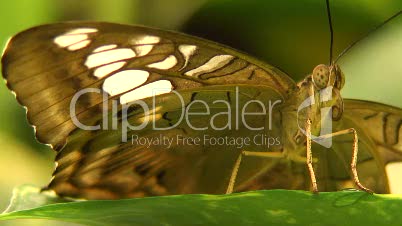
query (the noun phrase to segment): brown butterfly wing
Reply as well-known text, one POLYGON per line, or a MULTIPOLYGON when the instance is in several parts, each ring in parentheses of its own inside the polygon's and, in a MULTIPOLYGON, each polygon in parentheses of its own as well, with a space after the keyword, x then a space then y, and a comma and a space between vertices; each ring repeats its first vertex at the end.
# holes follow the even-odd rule
MULTIPOLYGON (((359 153, 358 157, 357 168, 361 182, 371 189, 378 193, 389 193, 389 187, 385 167, 388 163, 402 161, 402 146, 400 142, 402 118, 402 110, 398 108, 391 106, 373 102, 360 100, 344 99, 344 112, 340 121, 334 123, 335 130, 351 128, 355 128, 359 137, 359 153)), ((335 175, 340 179, 344 178, 343 183, 350 187, 354 184, 350 179, 350 168, 352 141, 352 136, 342 136, 334 139, 333 149, 344 167, 338 166, 338 170, 334 170, 330 175, 335 175)), ((333 162, 334 157, 328 158, 327 162, 333 162)))
MULTIPOLYGON (((162 79, 168 79, 173 85, 175 90, 179 90, 214 85, 239 84, 259 84, 273 87, 285 96, 288 90, 294 86, 294 82, 285 74, 277 69, 224 46, 204 40, 182 34, 143 27, 106 23, 91 23, 77 22, 46 25, 32 28, 18 34, 10 40, 2 58, 3 75, 7 82, 9 88, 17 94, 17 98, 22 105, 27 107, 28 120, 36 129, 36 135, 40 142, 53 145, 57 151, 64 145, 66 137, 75 127, 71 120, 69 112, 69 105, 73 95, 84 88, 102 88, 103 81, 111 75, 120 71, 131 69, 145 70, 149 72, 150 76, 144 85, 162 79), (107 62, 99 66, 96 62, 90 62, 89 58, 97 48, 115 44, 117 49, 123 49, 130 54, 107 62), (119 62, 125 64, 120 68, 99 78, 93 75, 98 68, 119 62), (154 63, 160 62, 173 55, 177 62, 172 68, 163 69, 148 66, 154 63), (229 56, 226 61, 221 61, 221 65, 215 66, 216 70, 199 69, 214 57, 229 56), (191 76, 185 75, 191 71, 191 76), (199 68, 198 72, 192 70, 199 68)), ((102 94, 88 93, 80 98, 76 106, 76 110, 79 121, 88 124, 92 123, 92 116, 101 112, 102 94)))
MULTIPOLYGON (((368 101, 358 100, 344 99, 344 110, 341 120, 333 122, 333 132, 355 127, 359 137, 359 152, 357 162, 357 168, 360 180, 363 184, 377 193, 389 193, 389 187, 385 167, 389 163, 402 161, 402 132, 401 128, 402 122, 402 110, 396 107, 368 101)), ((317 144, 313 143, 313 156, 319 161, 314 164, 318 186, 320 191, 336 191, 342 189, 355 187, 352 177, 350 167, 352 152, 353 137, 349 134, 332 138, 332 146, 329 148, 325 148, 317 144)), ((282 162, 275 165, 272 169, 240 189, 242 190, 272 188, 310 189, 310 178, 306 166, 302 164, 282 162)))
POLYGON ((367 134, 372 139, 377 151, 382 157, 384 164, 387 164, 391 162, 397 162, 402 161, 402 132, 401 128, 402 124, 402 109, 395 107, 383 104, 367 101, 346 99, 345 102, 345 108, 344 117, 349 118, 362 127, 361 133, 367 134))
MULTIPOLYGON (((385 164, 382 160, 379 150, 371 133, 366 133, 367 125, 359 123, 359 119, 358 115, 351 111, 349 111, 350 104, 346 99, 344 113, 341 119, 333 123, 333 130, 338 131, 350 128, 353 128, 357 131, 359 139, 358 148, 357 169, 360 181, 363 184, 377 193, 389 193, 389 189, 388 182, 385 170, 385 164)), ((355 185, 352 179, 351 167, 350 166, 352 158, 353 134, 343 135, 333 138, 331 149, 326 149, 317 145, 317 157, 320 159, 316 166, 319 177, 321 177, 320 182, 322 187, 326 190, 338 190, 348 188, 354 188, 355 185)))
MULTIPOLYGON (((87 23, 79 22, 47 25, 36 27, 20 33, 10 40, 2 57, 3 75, 9 88, 16 93, 18 101, 27 108, 28 120, 35 127, 38 140, 51 145, 58 153, 56 160, 58 164, 53 182, 48 186, 60 194, 69 196, 91 198, 114 198, 174 193, 219 192, 227 182, 223 180, 222 173, 211 172, 191 171, 196 166, 202 169, 222 170, 225 175, 231 170, 237 151, 229 154, 206 155, 199 150, 197 154, 180 156, 169 152, 151 152, 142 146, 134 148, 123 144, 119 141, 122 135, 115 131, 86 131, 76 128, 70 117, 70 103, 74 94, 84 88, 102 88, 104 81, 112 75, 125 70, 140 70, 149 72, 149 77, 142 86, 161 80, 168 80, 176 91, 183 92, 189 90, 187 97, 192 99, 194 90, 202 93, 205 88, 222 85, 230 87, 241 84, 254 91, 248 98, 256 98, 260 89, 278 99, 284 99, 295 83, 285 74, 277 69, 224 46, 197 38, 177 33, 142 27, 105 23, 87 23), (115 49, 124 50, 127 55, 99 63, 91 61, 91 56, 109 51, 111 46, 115 49), (121 63, 121 67, 97 77, 100 68, 116 64, 121 63), (163 62, 173 55, 176 61, 171 68, 163 68, 163 62), (195 189, 200 184, 208 185, 211 178, 214 182, 220 181, 217 187, 195 189), (159 185, 161 178, 170 178, 164 180, 163 187, 159 185), (187 187, 179 188, 184 182, 187 187), (229 159, 222 165, 222 159, 229 159), (167 191, 168 186, 175 187, 167 191), (175 170, 167 171, 166 168, 175 170), (178 163, 181 167, 175 167, 178 163)), ((102 94, 89 93, 80 97, 75 108, 78 121, 89 126, 103 122, 101 117, 103 104, 102 94)), ((255 174, 261 169, 255 166, 248 176, 240 176, 239 182, 255 174)), ((168 96, 160 98, 161 106, 170 105, 168 96)), ((144 116, 144 112, 134 113, 130 120, 135 120, 144 116)), ((156 136, 149 130, 143 130, 143 136, 156 136)), ((223 87, 222 93, 230 96, 233 91, 223 87)), ((108 99, 119 99, 124 93, 108 97, 108 99)), ((161 123, 165 123, 171 119, 164 114, 161 123)), ((172 130, 166 136, 171 136, 179 132, 172 130)), ((165 110, 166 114, 176 110, 165 110)), ((109 59, 110 55, 105 54, 104 58, 109 59)), ((260 162, 255 165, 267 165, 260 162)), ((188 137, 195 135, 187 133, 188 137)))
MULTIPOLYGON (((208 143, 203 143, 202 139, 206 135, 210 137, 252 137, 262 131, 253 132, 241 125, 239 130, 195 130, 189 127, 185 121, 181 121, 175 128, 167 131, 155 131, 150 125, 138 131, 128 131, 129 142, 121 142, 121 127, 114 131, 89 131, 77 129, 68 138, 68 142, 58 154, 56 160, 58 164, 53 179, 48 188, 55 190, 60 195, 93 199, 108 198, 140 197, 145 196, 177 194, 200 193, 221 194, 225 192, 232 169, 242 148, 235 145, 212 145, 208 143), (130 139, 131 135, 149 139, 173 139, 172 144, 156 144, 152 145, 140 144, 130 139), (178 141, 178 135, 183 140, 189 138, 200 138, 201 142, 194 145, 178 141)), ((187 105, 196 100, 205 100, 210 107, 211 115, 198 117, 190 123, 199 127, 208 126, 212 116, 222 112, 222 107, 211 103, 216 100, 225 100, 235 99, 235 87, 229 86, 213 86, 183 91, 179 92, 187 105)), ((166 94, 156 97, 156 106, 163 106, 156 111, 156 115, 164 115, 155 121, 158 128, 177 123, 182 106, 177 103, 176 96, 171 94, 166 94)), ((269 159, 256 158, 243 161, 237 182, 239 186, 251 180, 266 170, 274 166, 276 162, 269 159)), ((250 100, 264 100, 271 98, 279 99, 282 97, 270 88, 263 89, 259 86, 244 85, 240 89, 241 96, 239 101, 243 103, 250 100)), ((130 124, 144 117, 144 110, 134 107, 129 116, 130 124)), ((266 125, 267 117, 262 116, 253 116, 253 127, 266 125)), ((279 136, 281 131, 278 124, 274 124, 270 136, 279 136)), ((246 146, 255 151, 262 151, 266 150, 265 146, 254 147, 246 146)), ((225 122, 225 116, 214 120, 220 122, 225 122)), ((236 103, 232 102, 232 108, 236 107, 236 103)), ((281 122, 275 117, 275 122, 281 122)), ((234 111, 231 119, 235 118, 234 111)), ((278 116, 277 110, 274 115, 278 116)), ((276 146, 277 150, 282 147, 276 146)))

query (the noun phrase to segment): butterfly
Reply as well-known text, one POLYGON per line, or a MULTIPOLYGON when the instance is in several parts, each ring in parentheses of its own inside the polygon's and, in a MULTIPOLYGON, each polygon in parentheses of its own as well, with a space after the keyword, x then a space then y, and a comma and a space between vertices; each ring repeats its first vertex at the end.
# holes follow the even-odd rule
POLYGON ((179 33, 151 28, 102 22, 69 22, 38 26, 15 35, 8 43, 2 57, 2 73, 9 89, 14 92, 19 103, 26 107, 28 120, 35 128, 37 140, 50 145, 56 152, 56 166, 51 183, 44 189, 51 189, 61 196, 91 199, 110 199, 177 194, 204 193, 216 194, 269 188, 311 189, 310 177, 314 177, 312 190, 331 191, 349 187, 358 172, 362 184, 374 192, 383 193, 389 192, 385 168, 386 163, 402 160, 401 134, 402 109, 368 101, 342 99, 340 92, 345 79, 338 65, 319 65, 303 80, 297 83, 281 70, 221 44, 179 33), (332 137, 332 145, 327 147, 317 144, 321 141, 318 134, 322 129, 322 115, 331 121, 333 131, 347 131, 342 135, 332 137), (323 115, 322 108, 331 109, 332 114, 323 115), (357 172, 350 169, 351 159, 357 168, 357 172), (329 96, 325 101, 319 98, 329 96))

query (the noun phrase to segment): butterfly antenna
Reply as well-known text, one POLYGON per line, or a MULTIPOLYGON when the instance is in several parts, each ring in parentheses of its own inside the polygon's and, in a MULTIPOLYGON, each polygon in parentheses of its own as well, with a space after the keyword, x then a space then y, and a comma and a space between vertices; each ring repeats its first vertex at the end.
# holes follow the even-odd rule
POLYGON ((330 8, 329 0, 326 0, 326 4, 328 20, 330 32, 330 49, 329 58, 329 62, 330 66, 332 64, 333 52, 333 39, 334 41, 333 32, 332 19, 331 15, 330 8))
POLYGON ((336 62, 346 53, 354 46, 362 40, 369 36, 369 35, 373 33, 382 27, 390 21, 399 16, 402 15, 402 11, 399 11, 394 15, 389 18, 382 23, 377 26, 373 29, 371 30, 362 37, 357 40, 350 45, 339 54, 335 61, 336 62))

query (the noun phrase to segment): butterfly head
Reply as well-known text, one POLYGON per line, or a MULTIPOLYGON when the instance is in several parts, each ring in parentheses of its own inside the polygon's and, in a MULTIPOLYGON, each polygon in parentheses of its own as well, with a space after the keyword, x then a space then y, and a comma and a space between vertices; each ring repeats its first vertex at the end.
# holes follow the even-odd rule
POLYGON ((329 66, 322 64, 320 64, 314 68, 313 72, 311 76, 312 82, 313 82, 315 87, 319 90, 332 86, 334 88, 341 90, 344 84, 345 78, 344 80, 344 75, 339 66, 335 64, 333 64, 329 66))
POLYGON ((340 94, 340 91, 344 85, 345 80, 344 75, 339 66, 335 64, 328 65, 320 64, 314 68, 313 72, 311 75, 311 79, 317 91, 327 88, 332 87, 332 97, 328 104, 332 105, 332 116, 333 120, 338 120, 341 118, 343 110, 343 100, 340 94))

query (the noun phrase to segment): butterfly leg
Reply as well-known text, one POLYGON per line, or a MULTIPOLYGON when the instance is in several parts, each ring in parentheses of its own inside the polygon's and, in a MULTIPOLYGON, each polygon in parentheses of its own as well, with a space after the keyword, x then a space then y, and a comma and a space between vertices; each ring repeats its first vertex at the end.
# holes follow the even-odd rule
POLYGON ((311 146, 311 120, 309 119, 307 119, 306 126, 306 161, 310 176, 312 187, 312 189, 314 193, 318 193, 318 189, 317 182, 313 166, 313 162, 311 146))
POLYGON ((349 134, 353 134, 353 138, 352 155, 351 164, 350 164, 354 182, 359 189, 370 193, 374 193, 371 190, 365 187, 361 184, 359 180, 356 166, 357 162, 358 148, 358 136, 356 130, 353 128, 349 128, 351 129, 342 130, 334 133, 323 135, 317 138, 318 139, 325 139, 330 138, 341 135, 349 134))
POLYGON ((236 161, 233 169, 231 175, 228 186, 226 192, 226 194, 229 194, 233 192, 233 190, 237 176, 243 156, 252 156, 270 158, 284 158, 284 156, 283 152, 258 152, 246 151, 242 151, 238 157, 236 161))

